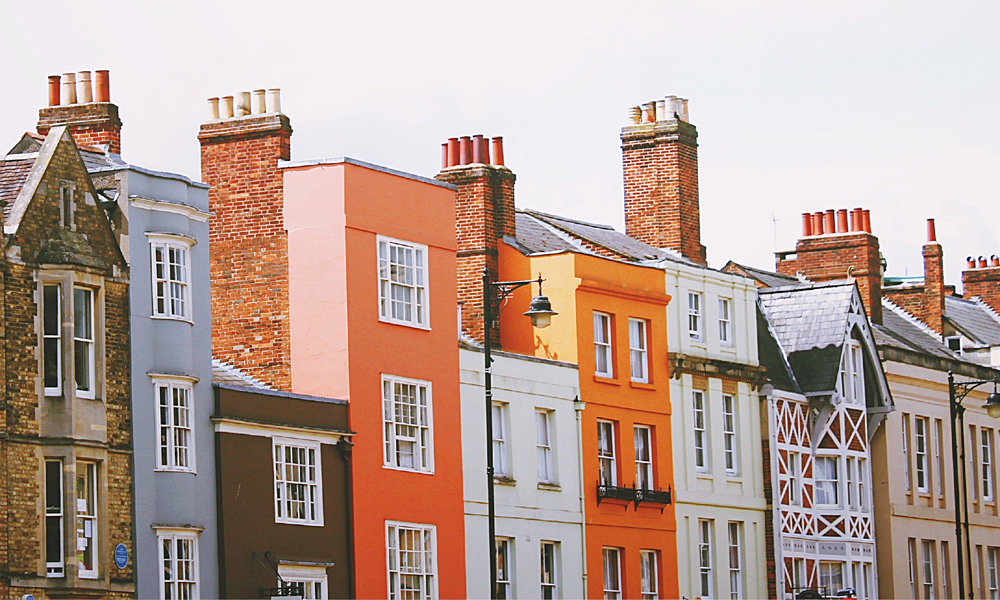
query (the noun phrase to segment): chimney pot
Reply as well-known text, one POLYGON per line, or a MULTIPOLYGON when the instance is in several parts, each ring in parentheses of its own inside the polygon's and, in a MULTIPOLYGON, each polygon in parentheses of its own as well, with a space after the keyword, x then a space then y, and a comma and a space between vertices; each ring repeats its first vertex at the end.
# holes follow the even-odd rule
POLYGON ((851 223, 850 230, 853 232, 859 232, 863 230, 862 217, 862 208, 856 208, 851 210, 851 223))
POLYGON ((81 103, 89 103, 93 102, 93 94, 91 80, 91 71, 83 71, 78 73, 78 94, 81 103))
POLYGON ((817 212, 812 215, 813 224, 813 235, 823 235, 824 231, 823 222, 823 212, 817 212))
POLYGON ((1000 258, 996 255, 991 255, 991 266, 994 267, 1000 267, 1000 258))
POLYGON ((865 208, 862 212, 862 219, 863 227, 864 231, 870 234, 872 233, 871 225, 870 220, 870 210, 865 208))
POLYGON ((219 97, 208 98, 208 107, 209 111, 208 116, 209 120, 215 120, 219 119, 219 97))
POLYGON ((266 112, 271 113, 281 113, 280 90, 279 88, 272 88, 267 90, 266 99, 266 112))
POLYGON ((503 141, 502 137, 498 136, 492 138, 493 146, 493 164, 497 166, 505 166, 504 158, 503 141))
POLYGON ((826 211, 825 216, 824 232, 828 234, 836 233, 836 222, 835 211, 832 209, 826 211))
POLYGON ((460 165, 467 165, 471 163, 471 140, 470 136, 462 136, 460 139, 460 165))
POLYGON ((251 97, 249 92, 243 92, 237 93, 235 112, 236 116, 245 116, 250 114, 250 101, 251 97))
POLYGON ((642 111, 639 106, 633 106, 628 109, 628 119, 631 124, 639 124, 641 121, 642 111))
POLYGON ((812 215, 809 213, 802 213, 803 227, 803 237, 808 237, 812 235, 812 215))
POLYGON ((233 105, 233 96, 224 96, 221 100, 221 118, 224 119, 232 118, 234 116, 233 105))
POLYGON ((449 138, 447 143, 448 149, 448 162, 447 166, 450 167, 458 166, 460 162, 460 150, 458 138, 449 138))
POLYGON ((655 109, 656 121, 662 121, 667 119, 667 109, 666 100, 657 100, 655 104, 655 109))
POLYGON ((967 260, 967 268, 970 269, 975 269, 976 267, 976 261, 974 257, 968 255, 967 260))
POLYGON ((63 98, 63 105, 71 105, 77 103, 75 73, 66 73, 62 75, 63 98))
POLYGON ((642 123, 649 123, 654 122, 656 118, 655 111, 655 102, 650 102, 642 105, 642 123))
POLYGON ((442 144, 442 159, 441 170, 448 168, 448 143, 446 142, 442 144))
POLYGON ((491 164, 490 157, 490 147, 489 138, 485 138, 481 140, 482 146, 482 154, 483 164, 487 165, 491 164))
POLYGON ((473 136, 472 155, 472 164, 484 164, 482 154, 483 138, 483 134, 477 134, 473 136))
POLYGON ((680 118, 685 122, 689 122, 688 99, 678 98, 679 104, 680 104, 679 108, 680 118))
POLYGON ((928 242, 936 242, 936 233, 935 222, 933 218, 927 220, 928 242))
POLYGON ((987 260, 984 256, 980 256, 978 260, 979 264, 979 268, 986 268, 987 266, 987 260))
POLYGON ((253 91, 253 97, 252 110, 253 114, 262 114, 266 112, 265 89, 258 89, 253 91))
POLYGON ((95 73, 96 95, 96 102, 101 102, 105 103, 110 102, 110 91, 109 70, 97 70, 95 73))
POLYGON ((848 217, 846 209, 839 209, 837 212, 837 233, 846 233, 848 230, 848 217))
POLYGON ((58 75, 48 76, 48 91, 49 95, 48 106, 58 106, 60 103, 60 96, 61 76, 58 75))

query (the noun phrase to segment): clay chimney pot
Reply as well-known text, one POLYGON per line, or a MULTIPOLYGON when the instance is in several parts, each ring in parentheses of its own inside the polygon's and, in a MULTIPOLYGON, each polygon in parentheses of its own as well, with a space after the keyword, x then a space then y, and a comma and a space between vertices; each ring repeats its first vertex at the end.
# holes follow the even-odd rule
POLYGON ((49 95, 48 106, 58 106, 60 103, 60 96, 61 76, 58 75, 48 76, 48 91, 49 95))
POLYGON ((846 233, 848 230, 848 217, 846 209, 841 209, 837 211, 837 233, 846 233))
POLYGON ((498 136, 492 138, 493 148, 493 164, 496 166, 505 166, 505 160, 503 146, 503 138, 498 136))
POLYGON ((449 138, 447 143, 448 149, 448 162, 447 166, 450 167, 458 166, 460 161, 460 151, 458 138, 449 138))
POLYGON ((62 75, 63 98, 63 105, 71 105, 77 103, 75 73, 66 73, 62 75))
POLYGON ((467 165, 471 163, 472 154, 471 153, 471 140, 470 136, 462 136, 460 139, 460 165, 467 165))
POLYGON ((802 237, 808 237, 812 235, 812 215, 809 213, 802 213, 803 229, 802 237))
POLYGON ((96 95, 95 102, 110 103, 110 85, 109 70, 97 70, 95 73, 96 95))
POLYGON ((870 219, 870 213, 869 209, 864 209, 862 212, 862 222, 864 231, 870 234, 872 233, 870 219))
POLYGON ((976 261, 974 257, 968 255, 967 260, 967 268, 970 269, 975 269, 976 267, 976 261))
POLYGON ((991 255, 991 267, 1000 267, 1000 258, 996 255, 991 255))
POLYGON ((831 209, 825 212, 825 218, 824 231, 829 234, 836 233, 836 219, 834 210, 831 209))
POLYGON ((90 71, 83 71, 78 73, 78 95, 80 103, 89 103, 93 102, 93 91, 91 81, 91 75, 90 71))
POLYGON ((984 256, 980 256, 978 259, 979 264, 979 268, 986 268, 987 266, 987 260, 984 256))
POLYGON ((936 242, 936 234, 935 223, 934 219, 927 219, 928 242, 936 242))
POLYGON ((472 164, 484 164, 482 156, 483 134, 477 134, 473 136, 472 153, 472 164))
POLYGON ((219 119, 219 97, 208 98, 208 116, 209 120, 215 120, 219 119))

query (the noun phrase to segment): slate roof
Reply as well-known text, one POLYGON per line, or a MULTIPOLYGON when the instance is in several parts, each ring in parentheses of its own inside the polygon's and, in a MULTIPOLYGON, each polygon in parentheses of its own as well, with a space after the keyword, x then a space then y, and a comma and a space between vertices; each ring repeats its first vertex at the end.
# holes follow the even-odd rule
POLYGON ((883 300, 883 325, 873 324, 873 333, 875 341, 878 346, 886 346, 918 352, 949 360, 963 360, 953 353, 936 337, 931 335, 917 324, 915 318, 890 302, 883 300))
POLYGON ((798 384, 783 351, 780 346, 761 309, 758 304, 756 311, 758 350, 758 361, 767 371, 768 378, 775 387, 779 389, 793 391, 801 393, 801 389, 798 384))
POLYGON ((729 263, 723 268, 724 272, 730 264, 742 271, 748 277, 757 281, 762 285, 769 288, 778 287, 801 285, 806 283, 795 277, 780 274, 759 269, 737 263, 733 261, 729 261, 729 263))
POLYGON ((273 388, 250 376, 233 366, 218 359, 212 359, 212 377, 213 383, 229 384, 258 389, 264 389, 269 390, 273 388))
POLYGON ((829 391, 835 389, 848 322, 848 315, 855 292, 855 282, 837 281, 831 282, 763 289, 759 291, 760 304, 779 344, 784 351, 803 392, 829 391))
POLYGON ((951 296, 945 296, 945 318, 966 337, 984 346, 991 346, 1000 345, 1000 323, 990 308, 979 301, 951 296))
POLYGON ((5 223, 11 211, 15 200, 18 196, 35 162, 35 156, 13 160, 9 159, 0 161, 0 202, 3 202, 3 215, 5 223))

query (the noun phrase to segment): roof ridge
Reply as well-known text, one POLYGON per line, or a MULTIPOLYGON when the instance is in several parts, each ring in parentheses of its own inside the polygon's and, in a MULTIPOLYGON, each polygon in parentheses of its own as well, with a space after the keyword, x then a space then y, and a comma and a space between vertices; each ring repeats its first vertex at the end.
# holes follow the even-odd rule
POLYGON ((545 219, 546 217, 586 226, 613 231, 618 231, 612 226, 603 224, 586 222, 568 218, 562 216, 526 208, 518 211, 545 219))
MULTIPOLYGON (((982 300, 982 298, 978 296, 974 296, 970 301, 984 309, 985 312, 996 321, 1000 324, 1000 316, 989 304, 982 300)), ((962 300, 966 300, 963 297, 962 300)))
POLYGON ((568 232, 550 223, 546 220, 530 212, 522 211, 525 214, 535 219, 545 228, 551 231, 561 239, 572 245, 575 249, 587 254, 598 255, 587 248, 578 240, 568 232))
POLYGON ((229 374, 247 383, 252 387, 269 390, 273 388, 265 383, 245 373, 237 367, 219 359, 213 358, 212 363, 213 367, 217 367, 229 374))
POLYGON ((924 333, 936 340, 940 340, 939 334, 932 329, 913 314, 885 298, 882 298, 882 304, 896 314, 905 320, 919 328, 924 333))
POLYGON ((791 290, 801 290, 820 289, 828 287, 834 287, 853 286, 856 282, 849 280, 836 280, 820 282, 813 282, 807 280, 796 285, 783 286, 779 287, 762 288, 758 289, 758 294, 770 294, 779 292, 783 292, 791 290))

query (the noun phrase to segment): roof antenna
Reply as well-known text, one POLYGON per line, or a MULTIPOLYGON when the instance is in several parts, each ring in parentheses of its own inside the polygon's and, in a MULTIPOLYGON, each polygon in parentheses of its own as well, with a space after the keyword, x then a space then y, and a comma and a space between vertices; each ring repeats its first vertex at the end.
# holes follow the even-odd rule
POLYGON ((774 251, 777 252, 777 223, 778 221, 774 213, 772 213, 772 219, 774 234, 774 251))

